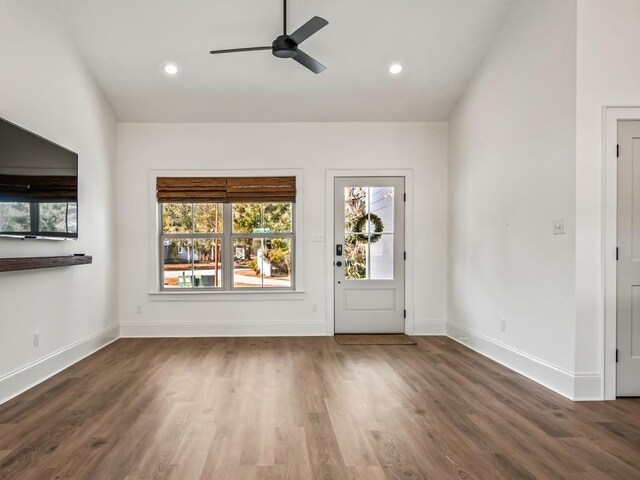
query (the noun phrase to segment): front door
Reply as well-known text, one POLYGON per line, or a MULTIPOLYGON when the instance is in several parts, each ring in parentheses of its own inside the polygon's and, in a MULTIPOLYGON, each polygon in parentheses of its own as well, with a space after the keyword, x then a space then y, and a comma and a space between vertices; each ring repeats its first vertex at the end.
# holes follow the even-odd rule
POLYGON ((618 127, 619 156, 618 161, 618 196, 617 235, 618 241, 617 284, 617 396, 640 396, 640 121, 620 121, 618 127))
POLYGON ((335 179, 335 228, 334 243, 335 333, 405 333, 404 229, 405 199, 404 177, 341 177, 335 179))

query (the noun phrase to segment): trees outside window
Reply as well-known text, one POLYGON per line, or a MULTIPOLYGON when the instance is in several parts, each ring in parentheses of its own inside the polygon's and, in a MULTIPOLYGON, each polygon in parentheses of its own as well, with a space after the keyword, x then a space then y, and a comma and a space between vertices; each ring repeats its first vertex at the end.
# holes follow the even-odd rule
POLYGON ((218 203, 161 203, 162 215, 160 238, 162 253, 162 269, 163 289, 210 288, 225 290, 237 289, 292 288, 294 234, 293 229, 293 203, 267 202, 226 204, 218 203))

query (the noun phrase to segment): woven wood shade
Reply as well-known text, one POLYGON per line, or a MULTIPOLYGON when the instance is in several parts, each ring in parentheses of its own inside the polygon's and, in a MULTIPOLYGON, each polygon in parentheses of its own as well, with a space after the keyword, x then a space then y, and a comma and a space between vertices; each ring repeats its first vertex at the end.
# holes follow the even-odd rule
POLYGON ((226 198, 226 178, 222 177, 157 177, 157 198, 159 202, 174 203, 208 202, 213 203, 224 202, 226 198))
POLYGON ((11 175, 0 175, 0 201, 15 202, 77 202, 77 177, 73 176, 33 176, 11 175))
POLYGON ((296 177, 157 177, 157 202, 174 203, 186 203, 197 202, 220 203, 279 202, 295 202, 296 192, 296 177))

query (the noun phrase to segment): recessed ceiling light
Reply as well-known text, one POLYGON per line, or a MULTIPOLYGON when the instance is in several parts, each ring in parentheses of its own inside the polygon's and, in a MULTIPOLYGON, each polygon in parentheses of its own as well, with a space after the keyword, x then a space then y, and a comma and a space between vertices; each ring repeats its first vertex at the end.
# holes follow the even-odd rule
POLYGON ((176 65, 172 64, 166 64, 164 67, 164 72, 169 75, 176 75, 178 72, 178 68, 176 65))
POLYGON ((395 74, 399 74, 403 69, 402 65, 398 64, 394 64, 389 67, 389 72, 395 75, 395 74))

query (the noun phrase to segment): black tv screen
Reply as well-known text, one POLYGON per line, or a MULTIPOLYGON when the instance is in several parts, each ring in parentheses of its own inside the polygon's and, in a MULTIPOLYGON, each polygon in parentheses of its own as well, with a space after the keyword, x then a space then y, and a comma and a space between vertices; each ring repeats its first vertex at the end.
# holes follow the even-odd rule
POLYGON ((28 238, 77 239, 78 233, 78 155, 73 152, 0 118, 0 236, 28 238))

